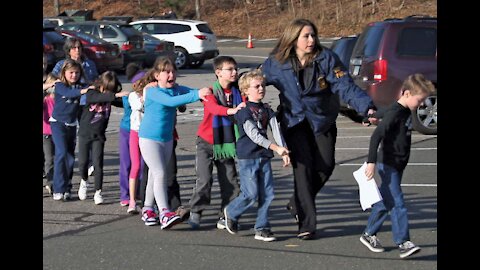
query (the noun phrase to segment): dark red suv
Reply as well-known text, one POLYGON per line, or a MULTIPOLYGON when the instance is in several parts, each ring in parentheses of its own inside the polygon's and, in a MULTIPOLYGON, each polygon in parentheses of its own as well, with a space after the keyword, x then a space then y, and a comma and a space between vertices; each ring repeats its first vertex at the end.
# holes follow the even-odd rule
MULTIPOLYGON (((400 90, 403 80, 409 75, 415 73, 421 73, 434 83, 437 88, 437 18, 422 16, 410 16, 402 19, 388 19, 384 21, 370 23, 364 29, 356 43, 350 60, 349 71, 356 84, 367 92, 372 98, 376 106, 381 109, 396 101, 400 96, 400 90)), ((412 122, 414 129, 423 134, 437 134, 437 98, 436 93, 426 100, 413 115, 412 122)))

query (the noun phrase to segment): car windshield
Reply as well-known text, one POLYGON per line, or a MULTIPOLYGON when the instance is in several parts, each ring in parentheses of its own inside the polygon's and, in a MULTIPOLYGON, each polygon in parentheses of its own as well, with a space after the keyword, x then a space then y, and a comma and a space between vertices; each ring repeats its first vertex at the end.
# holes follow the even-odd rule
POLYGON ((89 43, 102 44, 107 44, 108 42, 95 36, 80 32, 76 32, 72 33, 72 35, 71 32, 66 32, 67 34, 71 34, 71 35, 76 36, 89 42, 89 43))
POLYGON ((384 30, 384 28, 379 26, 373 26, 363 32, 365 34, 360 35, 359 39, 356 44, 352 57, 359 57, 363 56, 366 57, 373 56, 377 53, 384 30))

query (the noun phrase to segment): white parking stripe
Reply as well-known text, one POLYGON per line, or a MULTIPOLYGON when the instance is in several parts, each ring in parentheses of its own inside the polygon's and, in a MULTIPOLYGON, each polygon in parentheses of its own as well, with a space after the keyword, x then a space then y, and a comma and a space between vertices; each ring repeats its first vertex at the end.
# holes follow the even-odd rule
MULTIPOLYGON (((437 150, 436 146, 431 148, 411 148, 412 151, 422 151, 437 150)), ((367 150, 370 148, 335 148, 335 150, 367 150)))
MULTIPOLYGON (((437 163, 435 162, 433 163, 407 163, 407 166, 437 166, 437 163)), ((335 165, 342 166, 361 166, 364 164, 362 163, 338 163, 335 165)))
POLYGON ((407 186, 422 187, 437 187, 437 184, 401 184, 401 186, 407 186))

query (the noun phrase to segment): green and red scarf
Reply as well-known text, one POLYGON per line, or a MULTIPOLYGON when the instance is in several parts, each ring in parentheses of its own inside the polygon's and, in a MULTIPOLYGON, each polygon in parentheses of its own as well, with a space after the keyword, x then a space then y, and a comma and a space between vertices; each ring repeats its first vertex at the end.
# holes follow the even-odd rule
MULTIPOLYGON (((235 143, 239 136, 238 128, 235 123, 233 116, 222 116, 214 115, 212 124, 213 130, 213 142, 214 140, 213 149, 214 159, 236 158, 236 154, 235 143)), ((227 103, 225 94, 218 80, 213 85, 213 93, 217 100, 218 104, 227 107, 227 103)), ((231 88, 233 107, 234 108, 242 102, 242 97, 237 87, 233 86, 231 88)))

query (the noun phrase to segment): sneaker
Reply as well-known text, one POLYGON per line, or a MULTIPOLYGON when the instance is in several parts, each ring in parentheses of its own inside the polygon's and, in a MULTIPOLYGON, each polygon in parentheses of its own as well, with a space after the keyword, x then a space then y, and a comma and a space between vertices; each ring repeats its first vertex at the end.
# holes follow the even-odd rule
POLYGON ((225 206, 224 210, 225 226, 227 230, 230 234, 236 234, 238 231, 238 224, 237 222, 232 220, 233 219, 228 218, 227 212, 227 208, 225 206))
POLYGON ((377 237, 374 235, 371 236, 365 233, 360 237, 361 244, 362 243, 373 252, 384 252, 384 249, 380 243, 377 237))
POLYGON ((187 222, 191 227, 193 229, 198 229, 200 226, 200 220, 201 216, 200 213, 192 213, 194 212, 190 213, 190 216, 187 222))
POLYGON ((85 200, 87 197, 88 183, 87 181, 82 179, 80 182, 80 185, 78 191, 78 196, 80 200, 85 200))
POLYGON ((161 215, 160 220, 161 225, 161 229, 168 229, 181 222, 180 217, 174 212, 168 211, 166 208, 162 209, 163 214, 161 215))
POLYGON ((51 195, 53 194, 53 190, 51 186, 52 185, 47 184, 45 187, 45 189, 46 189, 48 194, 51 195))
POLYGON ((176 210, 175 212, 180 218, 180 222, 184 222, 185 220, 189 218, 190 214, 190 209, 187 208, 183 206, 179 206, 176 210))
POLYGON ((53 193, 53 200, 58 201, 62 200, 63 199, 63 195, 65 194, 61 193, 53 193))
POLYGON ((97 190, 94 195, 94 201, 96 205, 103 204, 104 201, 102 196, 101 189, 99 190, 97 190))
POLYGON ((129 200, 122 200, 121 199, 120 204, 122 207, 129 206, 129 200))
POLYGON ((128 214, 138 214, 138 212, 137 208, 136 203, 132 203, 134 204, 129 204, 127 211, 128 214))
POLYGON ((420 247, 415 245, 413 242, 409 241, 405 241, 403 244, 399 245, 400 254, 400 258, 405 258, 415 253, 420 251, 421 248, 420 247))
POLYGON ((94 166, 93 165, 89 167, 88 170, 88 176, 92 176, 94 172, 94 166))
POLYGON ((225 219, 222 217, 220 217, 216 225, 217 227, 217 229, 226 229, 225 223, 225 219))
POLYGON ((71 200, 71 193, 69 192, 65 192, 63 195, 63 199, 64 201, 68 201, 71 200))
POLYGON ((298 216, 296 213, 296 212, 293 207, 290 203, 287 203, 286 208, 295 220, 295 221, 298 225, 299 221, 298 216))
POLYGON ((275 241, 276 239, 276 238, 273 234, 269 229, 262 229, 264 230, 257 231, 255 234, 254 239, 259 240, 270 242, 271 241, 275 241))
POLYGON ((159 222, 158 215, 151 209, 147 209, 142 211, 142 218, 141 216, 142 221, 144 221, 146 226, 150 226, 157 225, 159 222))
POLYGON ((297 238, 301 240, 311 240, 315 238, 315 232, 302 232, 297 235, 297 238))

